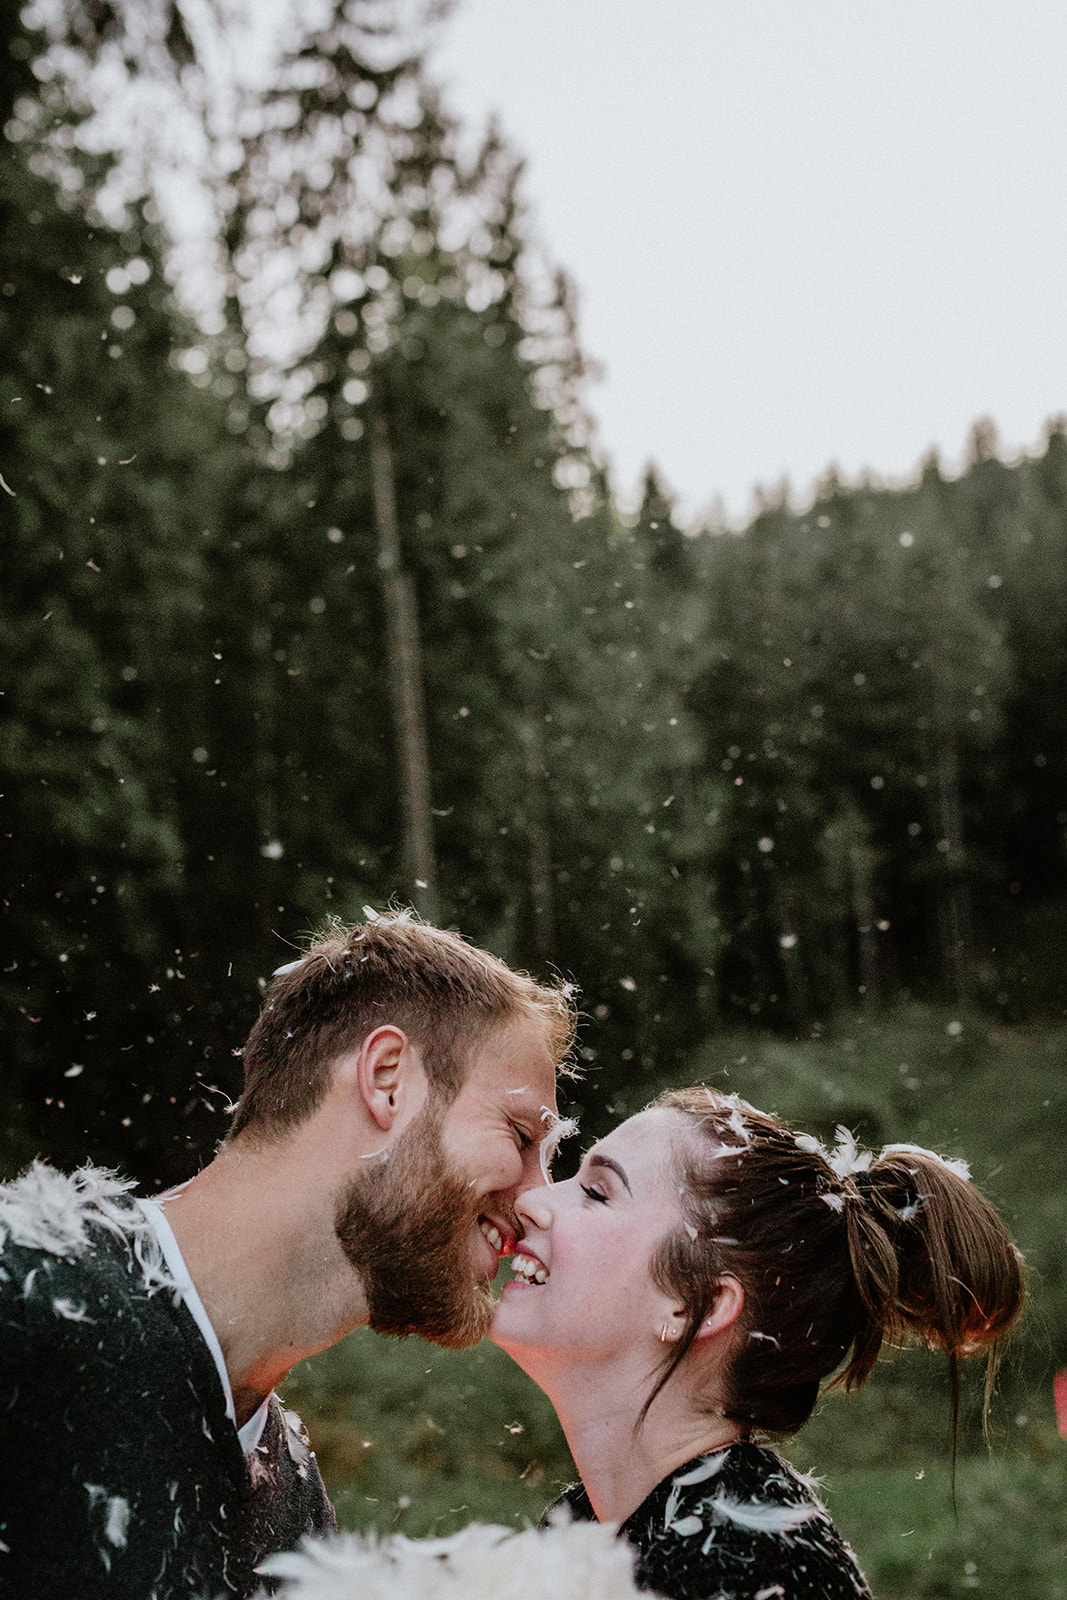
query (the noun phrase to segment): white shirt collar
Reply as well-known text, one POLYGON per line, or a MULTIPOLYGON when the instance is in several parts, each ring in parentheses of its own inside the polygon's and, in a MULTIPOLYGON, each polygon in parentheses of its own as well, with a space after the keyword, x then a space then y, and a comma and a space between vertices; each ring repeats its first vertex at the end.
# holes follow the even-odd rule
MULTIPOLYGON (((227 1417, 235 1424, 235 1409, 231 1384, 219 1340, 190 1274, 174 1233, 161 1205, 155 1200, 139 1197, 138 1202, 156 1238, 168 1270, 182 1299, 191 1313, 212 1355, 224 1392, 227 1417)), ((237 1431, 239 1442, 245 1455, 254 1451, 260 1440, 267 1418, 270 1396, 268 1396, 256 1411, 237 1431)))

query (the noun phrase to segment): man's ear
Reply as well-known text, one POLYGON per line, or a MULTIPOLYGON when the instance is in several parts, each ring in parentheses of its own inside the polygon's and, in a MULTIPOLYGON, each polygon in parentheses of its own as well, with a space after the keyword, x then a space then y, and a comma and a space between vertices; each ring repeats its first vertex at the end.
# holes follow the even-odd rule
POLYGON ((425 1098, 426 1086, 425 1074, 405 1032, 395 1025, 386 1024, 369 1033, 362 1042, 355 1062, 358 1093, 370 1116, 381 1130, 388 1133, 405 1113, 413 1114, 425 1098))

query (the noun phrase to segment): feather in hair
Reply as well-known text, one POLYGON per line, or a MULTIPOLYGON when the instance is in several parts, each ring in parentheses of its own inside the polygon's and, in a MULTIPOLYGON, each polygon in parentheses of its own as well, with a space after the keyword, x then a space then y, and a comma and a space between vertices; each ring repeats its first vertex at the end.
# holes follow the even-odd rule
POLYGON ((970 1168, 966 1160, 955 1158, 947 1158, 931 1150, 910 1143, 896 1143, 884 1147, 881 1153, 883 1157, 891 1157, 897 1155, 909 1155, 927 1158, 965 1181, 970 1181, 971 1175, 970 1168))
POLYGON ((844 1180, 857 1172, 869 1169, 873 1154, 869 1151, 860 1152, 854 1135, 846 1127, 838 1125, 835 1131, 836 1137, 835 1147, 829 1158, 829 1165, 839 1179, 844 1180))

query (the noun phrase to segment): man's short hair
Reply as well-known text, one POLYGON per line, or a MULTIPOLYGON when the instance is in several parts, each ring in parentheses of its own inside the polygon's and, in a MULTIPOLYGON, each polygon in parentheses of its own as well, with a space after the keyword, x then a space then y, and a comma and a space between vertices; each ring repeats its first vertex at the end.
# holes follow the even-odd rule
POLYGON ((308 1118, 324 1100, 334 1062, 380 1025, 395 1024, 418 1047, 434 1098, 448 1104, 463 1085, 474 1048, 492 1028, 526 1018, 540 1022, 556 1066, 562 1065, 573 1043, 577 1017, 569 984, 545 985, 468 943, 458 934, 436 928, 405 911, 385 913, 348 927, 336 923, 313 939, 302 958, 276 971, 263 1008, 244 1048, 245 1087, 228 1134, 272 1139, 308 1118))

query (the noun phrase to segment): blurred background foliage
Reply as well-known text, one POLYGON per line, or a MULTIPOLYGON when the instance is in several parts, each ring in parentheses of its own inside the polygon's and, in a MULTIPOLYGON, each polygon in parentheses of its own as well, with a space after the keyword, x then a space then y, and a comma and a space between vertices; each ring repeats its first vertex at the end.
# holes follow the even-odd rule
MULTIPOLYGON (((518 964, 575 978, 586 1008, 573 1106, 590 1137, 671 1082, 719 1082, 821 1134, 843 1121, 868 1142, 906 1138, 965 1155, 1028 1251, 1034 1304, 993 1408, 994 1459, 982 1455, 977 1380, 967 1389, 955 1521, 950 1497, 944 1373, 923 1355, 893 1360, 860 1397, 829 1396, 791 1453, 827 1475, 831 1505, 885 1595, 1067 1594, 1066 1475, 1051 1408, 1051 1371, 1067 1362, 1063 1071, 1067 1062, 1067 431, 1056 419, 1031 457, 1004 462, 989 424, 975 424, 965 471, 950 479, 930 457, 909 486, 824 479, 807 509, 766 492, 746 529, 676 527, 669 489, 650 467, 636 513, 615 505, 592 433, 571 285, 545 265, 523 215, 520 161, 496 128, 472 148, 443 105, 421 56, 437 7, 358 0, 301 8, 260 76, 218 70, 243 52, 240 12, 160 0, 51 0, 0 16, 0 512, 3 522, 5 956, 0 973, 5 1085, 0 1164, 10 1174, 38 1153, 68 1166, 92 1158, 160 1186, 210 1156, 240 1083, 239 1052, 264 978, 323 917, 409 901, 518 964), (181 185, 200 234, 173 224, 181 185)), ((554 1419, 523 1377, 490 1347, 461 1355, 359 1335, 293 1374, 289 1397, 308 1419, 343 1521, 421 1532, 480 1517, 536 1517, 570 1470, 554 1419)))

